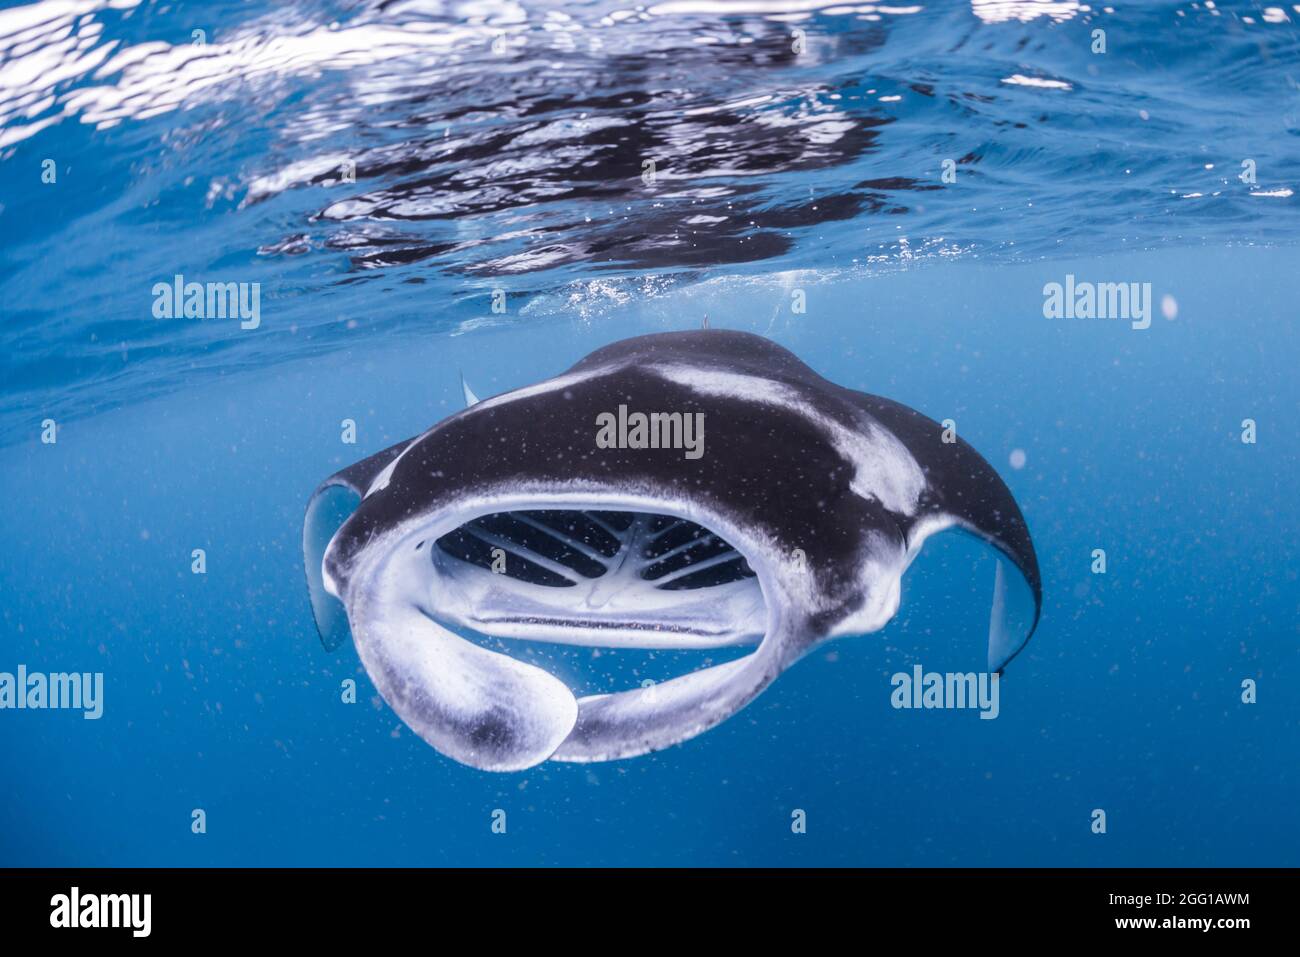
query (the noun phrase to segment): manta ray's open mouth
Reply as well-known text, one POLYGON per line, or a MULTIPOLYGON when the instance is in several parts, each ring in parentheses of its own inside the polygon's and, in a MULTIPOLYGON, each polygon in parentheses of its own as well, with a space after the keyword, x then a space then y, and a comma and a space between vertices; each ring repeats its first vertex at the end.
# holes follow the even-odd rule
POLYGON ((542 509, 492 513, 472 520, 439 538, 431 554, 439 600, 435 617, 495 635, 571 644, 651 648, 705 648, 742 643, 761 637, 766 619, 761 589, 746 557, 719 534, 684 518, 650 512, 542 509))
POLYGON ((766 595, 772 557, 720 514, 695 511, 678 500, 581 493, 554 488, 490 493, 397 525, 363 550, 349 573, 346 609, 358 653, 382 695, 414 730, 444 753, 484 770, 516 770, 547 760, 597 761, 654 750, 715 725, 747 703, 777 674, 785 643, 761 641, 756 651, 645 686, 582 695, 553 662, 529 660, 516 649, 477 642, 473 636, 619 649, 720 649, 753 643, 779 633, 784 617, 766 595))

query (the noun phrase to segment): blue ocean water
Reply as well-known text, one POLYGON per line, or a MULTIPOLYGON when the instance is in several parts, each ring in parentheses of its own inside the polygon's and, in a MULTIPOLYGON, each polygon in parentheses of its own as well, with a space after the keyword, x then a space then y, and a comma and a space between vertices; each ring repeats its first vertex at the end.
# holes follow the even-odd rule
POLYGON ((0 709, 0 864, 874 865, 1295 865, 1300 859, 1300 622, 1296 308, 1300 266, 1300 10, 1264 4, 1146 3, 1131 9, 1014 1, 885 6, 770 0, 567 3, 50 3, 0 8, 0 543, 0 670, 104 672, 104 715, 0 709), (766 334, 837 383, 895 399, 956 427, 1000 471, 1025 511, 1044 573, 1043 623, 1002 679, 1000 716, 891 708, 891 675, 914 667, 962 672, 983 668, 994 558, 969 538, 936 536, 905 575, 900 613, 882 632, 823 644, 729 722, 675 748, 632 760, 495 774, 465 768, 431 750, 376 695, 351 646, 325 653, 311 621, 300 550, 303 507, 321 478, 460 409, 462 375, 485 397, 557 374, 597 347, 639 333, 698 328, 709 325, 766 334), (261 284, 258 320, 155 318, 155 284, 187 279, 261 284), (1047 318, 1044 286, 1067 281, 1150 284, 1149 328, 1139 319, 1047 318), (339 700, 345 678, 358 682, 358 703, 339 700), (207 574, 191 574, 193 549, 206 551, 207 574))

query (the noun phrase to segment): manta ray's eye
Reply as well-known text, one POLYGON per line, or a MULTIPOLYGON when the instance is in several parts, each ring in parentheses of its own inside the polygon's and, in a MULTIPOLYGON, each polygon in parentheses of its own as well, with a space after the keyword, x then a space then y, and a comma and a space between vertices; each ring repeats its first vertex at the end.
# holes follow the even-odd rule
POLYGON ((744 557, 722 537, 693 522, 666 515, 617 511, 532 510, 496 513, 477 518, 437 540, 442 552, 468 563, 529 584, 557 587, 572 587, 609 576, 632 575, 658 589, 685 590, 725 585, 755 576, 744 557))

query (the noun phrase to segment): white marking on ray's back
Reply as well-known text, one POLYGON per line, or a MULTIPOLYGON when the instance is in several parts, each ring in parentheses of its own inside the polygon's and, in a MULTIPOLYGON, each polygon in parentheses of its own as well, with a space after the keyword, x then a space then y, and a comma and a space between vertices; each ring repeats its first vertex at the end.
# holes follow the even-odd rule
MULTIPOLYGON (((479 399, 461 379, 468 407, 463 412, 476 414, 484 410, 572 386, 609 371, 609 366, 598 369, 560 376, 533 385, 520 388, 486 400, 479 399)), ((439 422, 412 440, 375 478, 365 493, 364 498, 387 488, 394 470, 405 455, 413 449, 443 424, 439 422)))
POLYGON ((609 366, 562 375, 533 385, 523 387, 486 400, 480 400, 471 408, 476 413, 482 410, 572 386, 610 371, 609 366))
MULTIPOLYGON (((487 409, 574 385, 605 372, 607 368, 560 376, 534 385, 520 388, 486 400, 481 400, 462 382, 469 405, 465 411, 477 413, 487 409)), ((368 497, 372 494, 387 488, 393 472, 403 457, 444 423, 440 422, 413 439, 399 455, 377 475, 363 497, 368 497)))
POLYGON ((859 428, 851 429, 834 419, 818 413, 800 390, 787 384, 760 377, 683 365, 652 365, 648 371, 702 394, 773 405, 796 413, 822 430, 835 448, 856 470, 850 488, 861 497, 875 499, 891 511, 909 516, 915 514, 926 483, 924 474, 913 456, 896 436, 856 409, 851 410, 859 428))
POLYGON ((364 494, 363 499, 368 497, 376 492, 387 488, 394 470, 402 459, 428 432, 411 441, 406 446, 376 477, 364 494))

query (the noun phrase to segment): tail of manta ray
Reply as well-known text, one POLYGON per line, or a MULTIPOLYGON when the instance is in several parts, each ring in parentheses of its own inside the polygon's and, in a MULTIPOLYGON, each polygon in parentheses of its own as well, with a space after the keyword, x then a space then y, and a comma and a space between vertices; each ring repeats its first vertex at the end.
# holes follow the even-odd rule
POLYGON ((312 495, 304 525, 304 555, 313 610, 323 644, 331 651, 351 634, 375 686, 408 726, 445 755, 484 770, 519 770, 546 760, 602 761, 660 750, 702 733, 738 711, 821 639, 879 629, 897 609, 899 578, 930 534, 961 528, 994 546, 1020 574, 1009 576, 997 565, 988 642, 989 669, 1001 671, 1037 628, 1042 587, 1034 548, 1020 509, 996 471, 965 441, 944 442, 940 425, 904 405, 829 384, 776 344, 746 334, 702 330, 632 339, 598 351, 555 380, 481 403, 461 378, 469 410, 330 476, 312 495), (712 648, 759 642, 750 655, 643 688, 579 699, 550 672, 461 639, 448 624, 503 637, 607 646, 712 648), (573 450, 590 439, 593 413, 648 389, 648 407, 685 409, 702 402, 726 429, 710 431, 714 464, 700 474, 690 495, 679 494, 682 459, 610 452, 596 461, 573 450), (770 431, 797 443, 798 460, 823 466, 801 473, 783 453, 738 435, 760 411, 770 431), (486 453, 503 434, 519 435, 518 454, 507 459, 486 453), (796 566, 775 543, 807 545, 807 561, 796 566), (755 473, 767 479, 758 499, 744 497, 755 473), (846 458, 860 481, 846 492, 841 473, 846 458), (681 355, 695 364, 683 381, 681 355), (504 575, 489 556, 506 555, 504 575), (866 479, 881 487, 857 496, 866 479))

